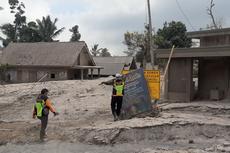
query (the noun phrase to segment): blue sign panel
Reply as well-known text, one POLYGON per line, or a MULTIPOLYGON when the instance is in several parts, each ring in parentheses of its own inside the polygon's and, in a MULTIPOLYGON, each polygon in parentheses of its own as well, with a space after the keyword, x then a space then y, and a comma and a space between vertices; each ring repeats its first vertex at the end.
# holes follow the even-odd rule
POLYGON ((143 69, 138 69, 134 71, 132 71, 126 74, 125 81, 124 93, 122 106, 121 115, 122 118, 131 118, 131 117, 141 113, 144 112, 151 110, 151 99, 149 91, 147 86, 147 82, 144 75, 143 69))

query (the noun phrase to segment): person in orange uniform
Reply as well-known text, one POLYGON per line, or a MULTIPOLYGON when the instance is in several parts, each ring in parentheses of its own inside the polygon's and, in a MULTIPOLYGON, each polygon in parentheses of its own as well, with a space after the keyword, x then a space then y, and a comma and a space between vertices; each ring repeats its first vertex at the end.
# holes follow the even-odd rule
POLYGON ((48 97, 47 96, 47 95, 49 91, 46 89, 42 89, 41 91, 41 95, 37 98, 33 111, 33 118, 34 120, 37 115, 37 118, 41 120, 41 124, 40 137, 40 141, 43 142, 44 140, 45 132, 48 122, 49 109, 54 115, 55 116, 59 114, 55 112, 50 103, 50 101, 48 97))
POLYGON ((114 117, 114 121, 120 120, 119 119, 119 118, 121 110, 123 98, 124 92, 124 81, 122 77, 123 76, 118 73, 115 76, 116 78, 112 80, 110 80, 106 82, 102 82, 101 84, 109 85, 113 85, 112 97, 111 102, 111 110, 114 117))

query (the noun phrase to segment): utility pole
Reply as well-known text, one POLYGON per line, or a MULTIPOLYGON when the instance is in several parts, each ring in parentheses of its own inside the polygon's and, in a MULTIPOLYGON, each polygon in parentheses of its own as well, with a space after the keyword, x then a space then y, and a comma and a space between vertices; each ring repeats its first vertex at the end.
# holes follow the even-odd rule
POLYGON ((154 52, 153 48, 154 40, 152 40, 152 28, 151 17, 150 2, 151 1, 147 0, 148 8, 149 22, 149 31, 150 43, 150 47, 151 61, 152 69, 154 69, 154 52))

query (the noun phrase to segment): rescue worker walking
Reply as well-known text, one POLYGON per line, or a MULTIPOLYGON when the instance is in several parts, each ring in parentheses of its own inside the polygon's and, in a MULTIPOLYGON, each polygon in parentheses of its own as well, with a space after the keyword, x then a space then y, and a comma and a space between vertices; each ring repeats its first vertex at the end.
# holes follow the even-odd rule
POLYGON ((115 76, 116 78, 112 80, 110 80, 106 82, 102 82, 101 84, 109 85, 113 85, 112 97, 111 102, 111 110, 114 117, 114 121, 120 120, 119 119, 120 113, 121 111, 122 103, 124 92, 124 82, 121 75, 118 72, 115 76))
POLYGON ((45 132, 48 122, 49 109, 54 115, 55 116, 59 114, 57 112, 56 114, 50 103, 50 101, 48 97, 47 96, 47 95, 49 91, 46 89, 42 89, 41 91, 41 95, 37 98, 33 111, 33 119, 35 119, 36 114, 37 116, 37 118, 41 120, 41 124, 40 137, 40 141, 43 142, 44 140, 45 132))

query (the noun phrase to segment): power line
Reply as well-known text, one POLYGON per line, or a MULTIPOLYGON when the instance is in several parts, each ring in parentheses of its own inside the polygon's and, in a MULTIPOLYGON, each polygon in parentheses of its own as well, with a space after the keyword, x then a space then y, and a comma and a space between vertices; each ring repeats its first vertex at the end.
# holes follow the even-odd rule
POLYGON ((175 0, 182 13, 190 25, 193 29, 195 32, 196 30, 195 29, 190 22, 186 16, 182 9, 177 1, 178 0, 175 0))

